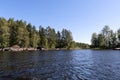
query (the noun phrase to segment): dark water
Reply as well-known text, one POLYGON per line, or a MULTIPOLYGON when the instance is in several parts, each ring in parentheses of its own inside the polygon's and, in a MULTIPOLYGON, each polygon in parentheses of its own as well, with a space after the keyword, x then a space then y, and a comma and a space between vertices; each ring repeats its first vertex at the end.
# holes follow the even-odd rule
POLYGON ((0 52, 0 80, 120 80, 120 51, 110 50, 74 50, 66 51, 63 50, 59 51, 45 51, 27 52, 0 52))

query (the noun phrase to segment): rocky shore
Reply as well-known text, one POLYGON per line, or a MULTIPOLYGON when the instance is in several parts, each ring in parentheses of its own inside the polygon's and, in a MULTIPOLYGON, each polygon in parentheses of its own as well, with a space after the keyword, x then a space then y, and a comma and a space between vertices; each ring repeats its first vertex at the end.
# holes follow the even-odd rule
POLYGON ((0 51, 35 51, 39 49, 35 48, 13 48, 9 47, 7 48, 1 48, 0 51))
POLYGON ((40 50, 44 50, 46 49, 42 47, 32 48, 33 47, 25 48, 21 48, 20 46, 16 45, 15 45, 11 47, 1 48, 0 47, 0 51, 35 51, 40 50))

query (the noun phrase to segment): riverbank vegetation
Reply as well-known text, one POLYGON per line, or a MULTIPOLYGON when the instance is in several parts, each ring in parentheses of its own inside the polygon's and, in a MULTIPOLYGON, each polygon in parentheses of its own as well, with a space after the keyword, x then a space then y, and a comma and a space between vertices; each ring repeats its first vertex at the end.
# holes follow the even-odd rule
POLYGON ((20 20, 14 20, 13 18, 9 18, 7 21, 6 19, 1 17, 0 20, 0 48, 4 48, 9 47, 16 45, 20 46, 20 48, 33 48, 42 47, 46 49, 50 49, 63 48, 67 49, 74 48, 87 48, 90 46, 87 44, 79 43, 74 41, 72 34, 72 32, 71 31, 66 29, 62 29, 62 31, 55 31, 55 29, 50 27, 51 26, 49 26, 45 28, 43 26, 39 26, 39 30, 36 29, 36 26, 35 26, 30 23, 26 23, 26 21, 20 20))
POLYGON ((91 44, 91 48, 104 49, 115 49, 116 47, 116 50, 119 46, 120 48, 120 29, 118 29, 115 33, 114 31, 110 29, 110 27, 106 25, 101 31, 98 35, 96 32, 92 34, 91 44))

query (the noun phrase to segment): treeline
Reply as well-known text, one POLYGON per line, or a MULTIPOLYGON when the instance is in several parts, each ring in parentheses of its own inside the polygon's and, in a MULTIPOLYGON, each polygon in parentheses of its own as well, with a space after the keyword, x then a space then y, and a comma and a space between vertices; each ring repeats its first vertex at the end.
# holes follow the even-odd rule
POLYGON ((89 44, 76 42, 76 47, 84 49, 86 49, 90 48, 90 45, 89 44))
POLYGON ((111 49, 115 48, 120 47, 120 29, 118 29, 115 33, 114 31, 110 29, 110 27, 106 25, 101 31, 99 34, 95 33, 92 34, 91 45, 92 48, 98 48, 107 49, 111 49))
MULTIPOLYGON (((66 29, 62 29, 61 33, 60 31, 58 31, 56 33, 55 29, 54 29, 49 26, 46 28, 45 28, 41 26, 39 26, 39 30, 36 29, 36 26, 35 26, 30 23, 27 24, 25 21, 21 20, 16 20, 16 22, 13 18, 9 18, 7 21, 5 18, 0 18, 0 48, 10 47, 16 45, 17 45, 23 48, 27 48, 32 47, 32 48, 43 47, 47 49, 62 48, 68 48, 66 49, 74 48, 78 47, 78 46, 77 46, 75 41, 73 41, 73 39, 71 31, 66 29)), ((80 47, 82 46, 79 46, 79 48, 80 47)))

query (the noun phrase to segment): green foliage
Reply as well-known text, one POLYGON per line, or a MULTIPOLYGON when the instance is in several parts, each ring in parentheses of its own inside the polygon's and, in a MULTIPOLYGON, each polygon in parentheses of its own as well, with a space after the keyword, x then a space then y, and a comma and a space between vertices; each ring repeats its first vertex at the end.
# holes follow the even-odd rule
POLYGON ((40 39, 39 46, 41 47, 48 48, 48 42, 47 38, 46 31, 41 25, 39 28, 39 35, 40 39))
POLYGON ((9 41, 10 35, 10 27, 9 29, 8 24, 6 20, 7 19, 1 18, 0 19, 0 47, 3 47, 1 48, 9 46, 9 42, 10 40, 9 41))
POLYGON ((16 45, 17 45, 23 48, 34 47, 32 48, 43 47, 47 49, 63 48, 67 49, 74 48, 78 47, 76 48, 84 48, 88 47, 88 45, 81 43, 76 43, 73 39, 71 31, 66 29, 62 29, 61 33, 60 31, 58 31, 56 33, 55 29, 54 29, 49 26, 46 28, 45 28, 41 26, 40 25, 39 30, 36 30, 36 27, 34 26, 30 23, 27 24, 25 21, 21 20, 16 20, 16 22, 13 18, 9 18, 7 21, 5 18, 0 18, 0 48, 9 47, 16 45))
POLYGON ((26 22, 24 22, 21 20, 16 22, 17 24, 17 44, 21 47, 28 47, 29 45, 29 33, 27 29, 26 28, 26 22))
POLYGON ((118 45, 120 48, 120 30, 119 28, 117 32, 118 41, 118 45))
POLYGON ((10 29, 10 43, 9 41, 11 47, 12 46, 17 44, 17 39, 16 35, 17 37, 17 32, 18 28, 17 27, 17 23, 13 20, 15 19, 11 18, 8 20, 8 26, 10 29))
POLYGON ((117 39, 116 33, 113 32, 113 30, 111 30, 109 26, 105 26, 102 30, 100 34, 97 35, 96 33, 93 33, 93 35, 92 35, 92 39, 91 39, 91 46, 92 48, 107 48, 107 49, 111 49, 112 48, 118 47, 119 39, 120 38, 120 30, 119 29, 117 35, 118 35, 118 39, 117 39), (118 41, 117 41, 118 40, 118 41))
POLYGON ((56 48, 61 48, 61 35, 60 31, 57 31, 56 36, 55 43, 56 41, 56 48))
POLYGON ((98 37, 97 33, 93 33, 92 36, 91 43, 92 41, 92 46, 93 48, 98 47, 98 37))
POLYGON ((49 25, 46 29, 47 38, 49 45, 48 43, 48 48, 53 48, 54 49, 56 44, 55 37, 56 37, 56 33, 54 29, 52 29, 49 25))
POLYGON ((102 48, 105 47, 104 36, 101 34, 99 34, 98 37, 98 47, 102 48))
POLYGON ((61 46, 65 48, 70 49, 71 47, 71 46, 73 39, 71 31, 64 29, 62 31, 62 36, 61 34, 62 38, 61 40, 62 44, 61 46))
POLYGON ((77 41, 76 45, 78 48, 87 49, 90 47, 89 44, 82 43, 78 43, 77 41))
POLYGON ((40 39, 39 34, 35 27, 36 26, 33 26, 29 23, 26 27, 29 33, 28 32, 29 40, 29 47, 37 48, 38 46, 39 41, 40 39))

